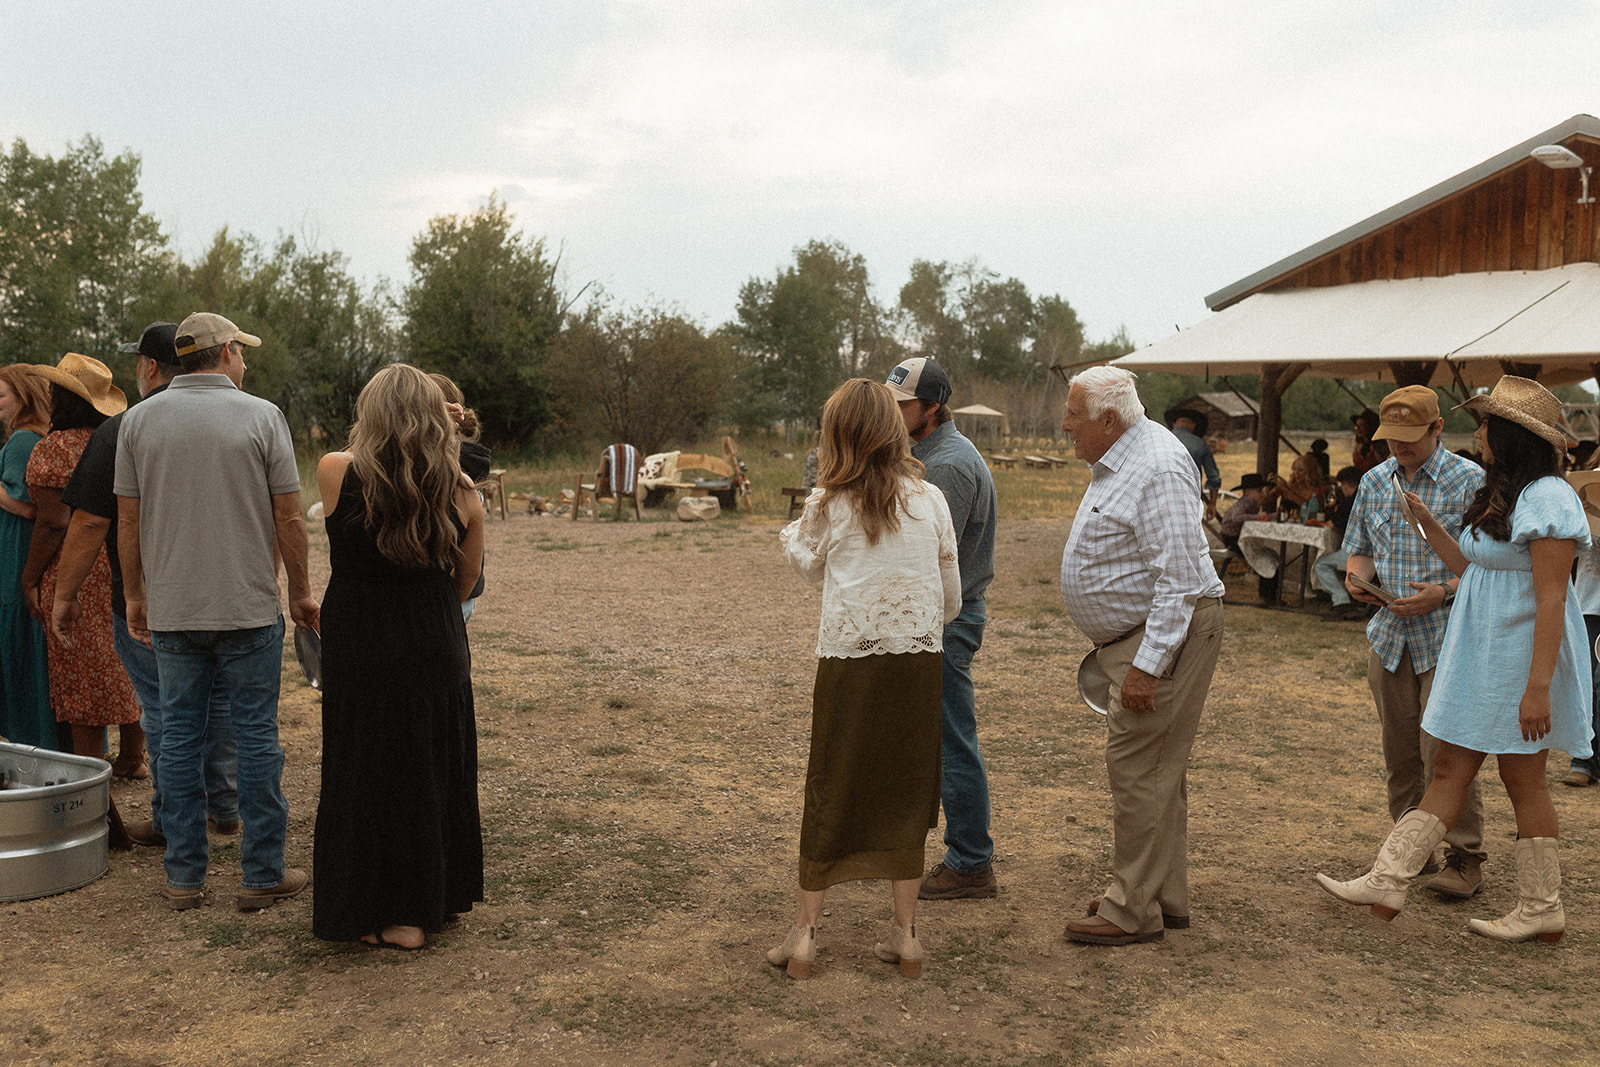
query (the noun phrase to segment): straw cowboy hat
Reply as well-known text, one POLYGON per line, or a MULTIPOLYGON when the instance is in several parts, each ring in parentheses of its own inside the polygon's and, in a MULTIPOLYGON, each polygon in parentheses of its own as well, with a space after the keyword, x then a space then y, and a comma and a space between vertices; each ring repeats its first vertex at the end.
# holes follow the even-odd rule
POLYGON ((101 414, 109 416, 119 414, 127 409, 127 401, 124 392, 113 385, 111 372, 105 364, 91 357, 69 352, 63 356, 57 366, 32 365, 28 368, 33 373, 84 398, 101 414))
POLYGON ((1570 441, 1564 423, 1562 401, 1537 382, 1513 375, 1505 375, 1496 384, 1490 394, 1473 397, 1456 407, 1505 418, 1520 425, 1549 442, 1560 453, 1564 453, 1570 441))

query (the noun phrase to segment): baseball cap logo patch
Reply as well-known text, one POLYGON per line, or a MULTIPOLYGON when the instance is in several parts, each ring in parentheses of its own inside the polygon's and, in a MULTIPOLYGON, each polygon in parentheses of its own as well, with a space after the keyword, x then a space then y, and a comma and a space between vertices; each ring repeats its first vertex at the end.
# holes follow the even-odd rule
POLYGON ((899 364, 890 371, 884 383, 899 402, 919 399, 938 404, 946 403, 952 391, 948 377, 935 361, 926 357, 914 357, 899 364))

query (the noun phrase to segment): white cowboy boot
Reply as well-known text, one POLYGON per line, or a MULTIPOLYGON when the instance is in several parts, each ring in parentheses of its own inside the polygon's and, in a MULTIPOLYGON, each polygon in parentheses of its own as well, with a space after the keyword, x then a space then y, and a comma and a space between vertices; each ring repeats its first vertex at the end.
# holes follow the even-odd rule
POLYGON ((1408 888, 1447 831, 1443 823, 1433 815, 1414 808, 1404 813, 1388 835, 1370 872, 1357 879, 1341 882, 1319 873, 1316 880, 1329 893, 1347 903, 1371 906, 1372 913, 1385 921, 1391 921, 1403 906, 1408 888))
POLYGON ((1516 908, 1499 920, 1470 920, 1469 927, 1473 932, 1502 941, 1525 941, 1537 938, 1540 942, 1555 943, 1562 938, 1565 926, 1564 911, 1559 894, 1561 881, 1557 838, 1519 838, 1516 843, 1517 876, 1519 899, 1516 908))

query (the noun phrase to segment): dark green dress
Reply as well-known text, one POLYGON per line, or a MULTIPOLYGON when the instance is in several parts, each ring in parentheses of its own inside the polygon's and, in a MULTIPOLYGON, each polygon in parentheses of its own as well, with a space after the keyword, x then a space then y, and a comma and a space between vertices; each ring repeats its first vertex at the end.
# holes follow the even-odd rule
MULTIPOLYGON (((34 522, 0 509, 0 651, 0 693, 4 694, 0 733, 13 743, 59 750, 57 725, 49 700, 45 635, 42 626, 29 615, 19 584, 31 544, 34 522)), ((0 450, 0 483, 12 498, 21 502, 30 502, 24 478, 28 460, 42 435, 20 428, 13 432, 0 450)))

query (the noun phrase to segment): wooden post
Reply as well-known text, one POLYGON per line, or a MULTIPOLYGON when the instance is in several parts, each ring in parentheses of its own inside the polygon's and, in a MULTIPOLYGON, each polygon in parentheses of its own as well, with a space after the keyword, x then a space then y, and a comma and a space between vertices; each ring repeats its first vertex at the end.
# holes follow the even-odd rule
POLYGON ((1282 393, 1306 370, 1306 364, 1264 364, 1262 368, 1260 406, 1257 434, 1257 472, 1277 472, 1279 459, 1279 444, 1282 426, 1281 405, 1282 393))

